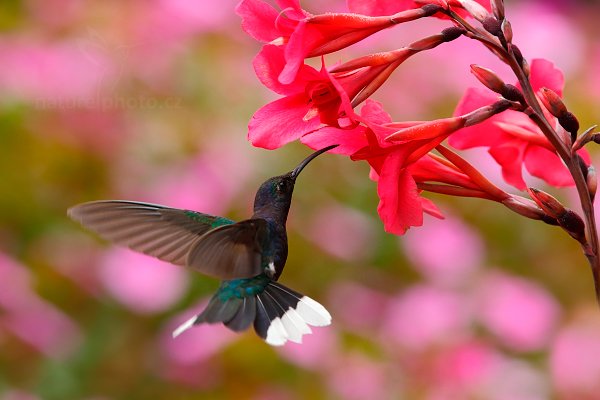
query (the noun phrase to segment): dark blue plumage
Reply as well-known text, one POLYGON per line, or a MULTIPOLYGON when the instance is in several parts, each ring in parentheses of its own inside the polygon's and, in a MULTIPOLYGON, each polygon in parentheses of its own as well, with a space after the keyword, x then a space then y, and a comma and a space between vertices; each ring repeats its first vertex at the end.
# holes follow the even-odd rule
POLYGON ((305 166, 315 157, 337 146, 330 146, 312 154, 289 173, 271 178, 264 182, 257 191, 254 204, 254 215, 249 219, 238 222, 189 210, 180 210, 153 204, 114 200, 91 202, 75 206, 68 211, 69 216, 109 240, 163 260, 193 268, 207 275, 224 280, 204 311, 183 324, 174 331, 174 337, 198 323, 221 323, 235 331, 242 331, 253 325, 258 335, 273 345, 281 345, 288 341, 300 342, 303 335, 311 332, 309 325, 318 326, 329 325, 331 318, 326 309, 315 301, 276 282, 284 269, 288 253, 286 223, 296 179, 305 166))

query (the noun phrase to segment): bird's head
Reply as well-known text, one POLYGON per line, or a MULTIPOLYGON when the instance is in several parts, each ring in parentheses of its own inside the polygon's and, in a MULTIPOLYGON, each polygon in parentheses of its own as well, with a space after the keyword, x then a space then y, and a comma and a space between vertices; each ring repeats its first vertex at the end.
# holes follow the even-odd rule
POLYGON ((254 207, 255 211, 267 207, 273 206, 278 208, 285 207, 289 208, 296 180, 302 170, 315 158, 321 154, 338 146, 332 145, 319 150, 313 153, 303 160, 298 166, 288 173, 270 178, 261 185, 257 192, 254 207))

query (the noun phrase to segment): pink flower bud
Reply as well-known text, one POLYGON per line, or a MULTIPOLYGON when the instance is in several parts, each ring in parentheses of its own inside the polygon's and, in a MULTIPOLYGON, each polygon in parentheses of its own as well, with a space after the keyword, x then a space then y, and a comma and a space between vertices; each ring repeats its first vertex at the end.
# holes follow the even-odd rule
POLYGON ((465 121, 465 125, 466 127, 475 125, 487 119, 508 109, 512 106, 511 102, 506 100, 500 100, 488 106, 482 107, 464 115, 465 121))
POLYGON ((493 35, 500 38, 503 33, 502 28, 502 23, 497 19, 493 16, 490 15, 482 21, 482 25, 486 31, 493 35))
POLYGON ((534 188, 528 188, 527 190, 531 197, 535 202, 545 213, 554 218, 558 219, 562 215, 567 212, 567 209, 554 197, 547 193, 534 188))
POLYGON ((433 139, 444 135, 448 135, 453 132, 465 126, 465 118, 461 116, 455 117, 430 121, 420 124, 399 130, 385 138, 386 141, 393 142, 402 142, 414 140, 418 140, 433 139))
POLYGON ((502 24, 502 30, 505 38, 508 43, 512 42, 513 36, 513 32, 511 23, 507 20, 504 20, 502 24))
POLYGON ((572 237, 582 244, 586 243, 585 232, 585 224, 582 219, 578 214, 562 205, 557 199, 545 192, 532 188, 528 188, 528 191, 532 198, 544 212, 551 217, 556 219, 559 225, 572 237))
POLYGON ((501 203, 511 210, 518 214, 534 220, 542 220, 548 215, 541 209, 537 206, 536 203, 528 199, 523 198, 519 196, 512 196, 512 195, 501 202, 501 203))
POLYGON ((587 171, 587 175, 586 180, 588 191, 593 202, 597 189, 597 177, 594 166, 590 166, 587 171))
POLYGON ((491 9, 493 14, 498 20, 503 21, 505 18, 504 0, 491 0, 490 3, 491 9))
POLYGON ((489 12, 480 4, 473 0, 456 0, 469 14, 479 21, 482 22, 490 16, 489 12))
POLYGON ((475 64, 471 64, 471 73, 484 85, 491 90, 497 93, 501 93, 505 87, 505 83, 491 70, 477 65, 475 64))
POLYGON ((541 100, 547 110, 554 116, 558 118, 562 116, 567 113, 567 109, 562 100, 555 92, 545 87, 541 89, 541 100))

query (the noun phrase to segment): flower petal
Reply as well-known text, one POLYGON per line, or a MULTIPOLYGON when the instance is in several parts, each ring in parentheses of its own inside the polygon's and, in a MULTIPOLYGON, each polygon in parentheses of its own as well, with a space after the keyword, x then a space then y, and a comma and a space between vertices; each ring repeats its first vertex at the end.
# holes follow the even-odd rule
POLYGON ((358 126, 353 129, 343 129, 332 127, 324 127, 309 133, 301 137, 300 141, 313 149, 317 150, 335 144, 340 145, 329 152, 338 154, 351 155, 368 145, 365 133, 367 128, 363 126, 358 126))
POLYGON ((378 207, 378 212, 384 224, 385 231, 391 233, 400 235, 404 234, 409 227, 414 226, 421 226, 423 222, 423 211, 416 184, 407 168, 402 168, 402 163, 405 157, 404 153, 399 151, 391 154, 386 158, 379 175, 378 186, 378 193, 380 200, 378 207))
POLYGON ((524 160, 526 168, 531 175, 542 179, 552 186, 558 187, 573 186, 574 182, 573 179, 568 170, 557 154, 545 148, 538 146, 528 146, 524 156, 524 160))
POLYGON ((307 99, 303 92, 302 94, 285 97, 270 103, 264 106, 255 113, 249 123, 248 139, 254 146, 269 149, 275 149, 299 138, 303 135, 318 128, 320 124, 319 118, 313 118, 307 121, 302 118, 308 113, 307 99))
POLYGON ((525 150, 527 146, 525 142, 518 140, 514 140, 512 141, 506 141, 505 144, 491 148, 489 152, 502 168, 502 176, 506 182, 520 190, 526 190, 526 185, 522 175, 522 167, 525 150))
POLYGON ((552 90, 560 96, 562 96, 562 92, 564 85, 564 76, 561 70, 555 67, 553 63, 544 59, 533 59, 530 66, 531 71, 530 75, 531 79, 531 83, 534 90, 536 92, 545 87, 552 90))
MULTIPOLYGON (((463 128, 455 132, 450 136, 449 141, 450 145, 456 148, 461 149, 484 146, 491 146, 497 143, 502 135, 502 131, 492 123, 503 114, 500 114, 471 127, 463 128)), ((459 103, 454 113, 454 116, 463 115, 482 107, 492 104, 497 100, 497 96, 492 92, 486 89, 476 88, 469 88, 459 103)))
POLYGON ((285 67, 286 63, 282 46, 270 45, 265 45, 252 62, 255 72, 261 83, 271 90, 279 94, 286 95, 297 93, 304 92, 307 81, 323 79, 320 72, 313 68, 307 65, 302 65, 299 70, 295 80, 289 84, 283 84, 279 82, 278 77, 281 72, 285 67))
POLYGON ((235 11, 242 19, 242 29, 256 40, 264 42, 271 42, 282 35, 277 28, 275 23, 279 13, 269 4, 259 0, 243 0, 236 6, 235 11))

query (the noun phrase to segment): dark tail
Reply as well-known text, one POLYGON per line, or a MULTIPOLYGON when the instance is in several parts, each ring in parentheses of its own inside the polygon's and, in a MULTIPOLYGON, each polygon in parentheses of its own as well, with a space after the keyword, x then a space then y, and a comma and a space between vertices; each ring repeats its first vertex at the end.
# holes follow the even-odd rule
POLYGON ((213 296, 205 310, 200 314, 184 323, 173 332, 174 338, 194 325, 202 323, 222 323, 230 329, 237 332, 247 330, 253 323, 256 333, 270 345, 279 346, 289 341, 300 343, 304 334, 308 334, 312 332, 309 326, 325 326, 331 324, 331 317, 328 311, 320 304, 314 300, 274 281, 269 280, 260 288, 246 284, 248 279, 224 282, 218 292, 213 296))

